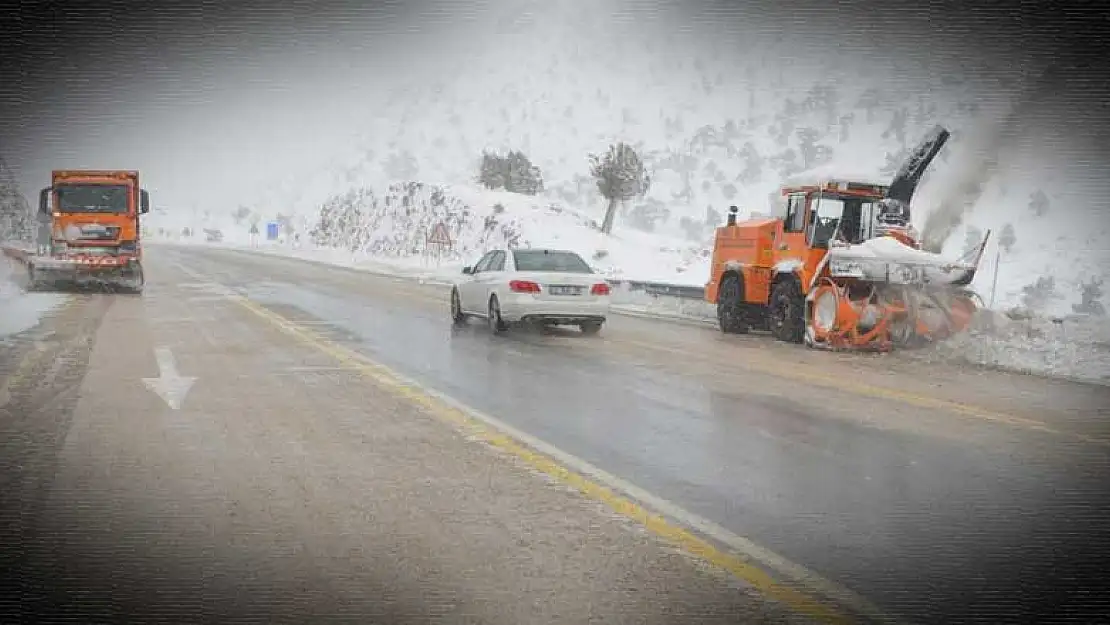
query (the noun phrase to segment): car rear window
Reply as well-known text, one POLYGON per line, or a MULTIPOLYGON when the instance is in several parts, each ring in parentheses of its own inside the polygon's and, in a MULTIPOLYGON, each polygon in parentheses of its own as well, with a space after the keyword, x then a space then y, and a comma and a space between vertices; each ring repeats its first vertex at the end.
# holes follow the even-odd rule
POLYGON ((572 252, 541 250, 528 250, 524 251, 513 251, 516 269, 520 271, 561 272, 574 273, 594 273, 588 264, 578 255, 572 252))

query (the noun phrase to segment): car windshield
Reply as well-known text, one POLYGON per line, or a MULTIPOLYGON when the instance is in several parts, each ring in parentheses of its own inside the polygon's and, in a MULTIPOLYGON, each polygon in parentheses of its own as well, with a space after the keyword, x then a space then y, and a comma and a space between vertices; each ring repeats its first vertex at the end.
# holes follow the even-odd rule
POLYGON ((67 184, 56 187, 58 212, 67 213, 104 213, 123 214, 128 212, 128 187, 124 185, 82 184, 67 184))
POLYGON ((516 268, 519 271, 565 272, 570 273, 593 273, 588 264, 578 255, 572 252, 541 250, 513 251, 516 268))

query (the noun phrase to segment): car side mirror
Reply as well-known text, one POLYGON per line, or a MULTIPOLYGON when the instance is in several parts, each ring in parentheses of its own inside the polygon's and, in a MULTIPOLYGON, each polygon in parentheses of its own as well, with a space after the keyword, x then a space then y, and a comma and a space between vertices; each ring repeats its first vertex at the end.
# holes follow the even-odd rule
POLYGON ((41 189, 39 199, 39 213, 46 215, 51 215, 50 202, 50 196, 53 188, 48 188, 41 189))
POLYGON ((148 191, 144 189, 140 191, 140 214, 147 214, 150 210, 150 197, 148 191))
POLYGON ((473 272, 473 267, 471 266, 466 266, 462 268, 462 273, 466 275, 471 275, 475 272, 473 272))

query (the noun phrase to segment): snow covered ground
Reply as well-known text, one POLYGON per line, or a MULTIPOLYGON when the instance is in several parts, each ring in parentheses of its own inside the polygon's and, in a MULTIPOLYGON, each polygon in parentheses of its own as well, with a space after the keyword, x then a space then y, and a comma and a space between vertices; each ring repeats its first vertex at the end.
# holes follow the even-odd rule
POLYGON ((18 270, 8 259, 0 257, 0 341, 30 329, 38 325, 44 316, 65 302, 66 296, 62 294, 48 293, 25 293, 17 282, 14 272, 18 270))

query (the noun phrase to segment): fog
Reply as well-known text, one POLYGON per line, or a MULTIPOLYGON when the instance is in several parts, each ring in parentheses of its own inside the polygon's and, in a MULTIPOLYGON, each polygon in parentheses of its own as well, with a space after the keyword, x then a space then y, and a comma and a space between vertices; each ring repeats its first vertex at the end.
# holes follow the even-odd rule
MULTIPOLYGON (((930 5, 911 13, 885 3, 841 3, 836 11, 812 3, 792 2, 763 5, 707 1, 680 4, 634 0, 574 1, 492 0, 464 3, 426 0, 419 2, 380 2, 374 5, 298 2, 269 5, 259 2, 203 8, 158 9, 158 13, 70 14, 28 35, 22 85, 6 79, 3 104, 17 114, 4 116, 0 147, 28 196, 47 182, 50 169, 66 167, 139 168, 158 205, 169 211, 229 210, 239 203, 253 205, 279 180, 294 185, 298 177, 327 166, 364 139, 374 120, 400 125, 402 120, 381 115, 410 86, 442 81, 449 87, 467 84, 481 91, 483 75, 467 71, 466 58, 497 51, 511 67, 520 53, 537 54, 535 32, 555 28, 570 15, 584 15, 589 28, 561 28, 548 52, 556 58, 584 48, 605 55, 604 46, 630 40, 666 42, 677 55, 715 48, 710 54, 737 54, 736 73, 742 81, 744 53, 776 45, 774 53, 760 62, 766 67, 777 65, 804 88, 831 54, 841 65, 884 83, 912 85, 920 78, 956 72, 974 76, 985 103, 1033 70, 1027 62, 1037 46, 991 35, 965 10, 930 5)), ((594 84, 635 79, 636 58, 598 64, 594 84)), ((698 93, 660 103, 676 110, 698 105, 698 93)), ((519 127, 516 134, 550 142, 546 129, 519 127)), ((615 104, 651 111, 656 102, 621 101, 618 89, 615 104)), ((416 152, 429 146, 406 146, 416 152)))

